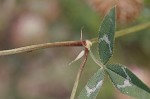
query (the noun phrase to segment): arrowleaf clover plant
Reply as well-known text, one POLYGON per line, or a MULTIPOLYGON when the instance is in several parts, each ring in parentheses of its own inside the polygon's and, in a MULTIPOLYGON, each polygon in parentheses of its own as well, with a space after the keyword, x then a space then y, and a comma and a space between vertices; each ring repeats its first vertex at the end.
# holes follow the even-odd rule
POLYGON ((101 24, 99 32, 98 41, 98 46, 100 59, 100 63, 102 64, 101 68, 93 75, 81 92, 78 97, 78 99, 95 99, 101 88, 103 84, 105 75, 106 76, 107 74, 111 80, 112 84, 122 93, 129 96, 132 96, 138 99, 149 99, 150 97, 150 88, 149 88, 138 78, 125 66, 120 64, 107 64, 113 53, 114 39, 116 23, 116 10, 115 12, 116 7, 113 7, 109 12, 104 18, 101 24))
MULTIPOLYGON (((73 88, 70 99, 75 99, 75 97, 80 78, 86 62, 87 60, 88 54, 90 54, 90 55, 95 62, 95 63, 99 65, 100 67, 98 70, 91 78, 80 93, 78 97, 78 99, 95 99, 97 96, 104 82, 104 80, 105 76, 109 76, 110 79, 113 85, 122 93, 126 95, 134 97, 138 99, 150 99, 150 88, 146 85, 129 70, 126 66, 119 64, 108 64, 109 59, 112 57, 113 53, 113 49, 115 37, 118 37, 144 29, 150 27, 150 22, 143 24, 135 26, 134 27, 123 30, 117 32, 115 30, 116 26, 116 6, 114 6, 108 13, 104 18, 101 24, 99 32, 98 39, 94 38, 90 40, 82 40, 82 35, 81 36, 81 40, 79 41, 70 41, 58 42, 46 43, 28 46, 13 49, 5 50, 0 51, 0 56, 16 54, 27 52, 31 52, 35 50, 47 48, 60 47, 66 47, 77 46, 84 47, 84 50, 79 54, 75 60, 70 63, 71 64, 76 61, 80 59, 83 55, 84 58, 80 66, 73 88), (95 58, 90 49, 93 43, 96 43, 94 42, 98 42, 98 50, 100 58, 99 60, 95 58), (115 31, 116 33, 116 35, 115 36, 115 31)), ((82 34, 82 30, 81 33, 82 34)))

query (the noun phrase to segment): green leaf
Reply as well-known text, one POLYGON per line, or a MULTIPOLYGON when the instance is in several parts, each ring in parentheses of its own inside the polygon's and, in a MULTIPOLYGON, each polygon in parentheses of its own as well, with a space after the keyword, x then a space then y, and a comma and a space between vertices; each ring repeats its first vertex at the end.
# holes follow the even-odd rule
POLYGON ((106 70, 109 76, 116 88, 122 92, 122 93, 127 95, 132 96, 139 99, 149 99, 150 97, 150 88, 149 88, 139 79, 128 69, 124 66, 119 64, 111 64, 113 65, 108 65, 106 66, 106 70))
POLYGON ((113 51, 114 37, 116 24, 115 23, 115 8, 114 6, 104 18, 102 23, 100 27, 99 35, 98 39, 99 45, 99 52, 100 58, 103 64, 106 64, 112 55, 113 51))
POLYGON ((81 92, 78 98, 79 99, 95 99, 103 83, 104 79, 104 74, 105 74, 103 69, 99 69, 91 78, 88 82, 85 87, 81 92))

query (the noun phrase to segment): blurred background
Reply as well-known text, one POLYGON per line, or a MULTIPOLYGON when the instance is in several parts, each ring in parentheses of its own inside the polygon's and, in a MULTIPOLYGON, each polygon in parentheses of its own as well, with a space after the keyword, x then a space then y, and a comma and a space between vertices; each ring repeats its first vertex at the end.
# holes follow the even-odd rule
MULTIPOLYGON (((117 1, 113 0, 0 0, 0 50, 3 50, 30 45, 50 42, 72 40, 80 40, 80 31, 83 26, 83 31, 84 39, 90 39, 98 36, 98 32, 101 21, 104 16, 113 5, 117 2, 117 30, 120 30, 150 21, 150 0, 121 0, 117 1)), ((6 56, 0 56, 0 99, 69 99, 77 71, 81 62, 81 60, 69 66, 68 65, 79 53, 83 48, 79 47, 66 47, 62 48, 55 48, 39 50, 32 52, 6 56)), ((149 79, 150 71, 150 28, 138 32, 121 37, 116 39, 114 54, 110 61, 112 63, 120 63, 125 65, 132 71, 150 87, 150 77, 149 79)), ((123 95, 113 87, 109 79, 106 77, 104 85, 100 93, 97 98, 106 99, 134 99, 123 95)), ((81 90, 84 86, 88 80, 99 67, 94 63, 90 57, 89 57, 82 76, 77 93, 77 96, 81 90)), ((92 51, 98 59, 98 49, 96 44, 93 44, 92 51)))

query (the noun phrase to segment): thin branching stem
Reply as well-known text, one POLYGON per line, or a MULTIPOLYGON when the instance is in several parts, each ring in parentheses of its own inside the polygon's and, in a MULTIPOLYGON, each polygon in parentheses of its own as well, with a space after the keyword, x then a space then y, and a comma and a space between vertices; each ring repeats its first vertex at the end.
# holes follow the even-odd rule
MULTIPOLYGON (((34 45, 22 47, 8 50, 4 50, 0 51, 0 56, 9 55, 16 54, 20 53, 29 52, 36 50, 48 48, 59 47, 64 47, 79 46, 83 46, 83 45, 81 41, 65 41, 63 42, 59 42, 47 43, 34 45)), ((115 37, 117 38, 128 34, 135 33, 138 31, 145 29, 149 27, 150 27, 150 22, 149 22, 142 24, 129 28, 123 30, 117 31, 115 37)), ((97 42, 97 38, 94 38, 90 40, 92 43, 96 43, 97 42)))
POLYGON ((86 47, 85 50, 84 58, 81 64, 76 77, 74 85, 72 91, 70 99, 75 99, 75 97, 77 89, 81 75, 84 68, 85 64, 86 63, 89 51, 86 47))
MULTIPOLYGON (((16 54, 20 53, 29 52, 36 50, 48 48, 59 47, 68 47, 77 46, 81 46, 85 47, 85 53, 84 58, 81 64, 78 72, 77 75, 73 88, 72 93, 70 99, 75 99, 75 95, 77 90, 78 85, 83 69, 87 60, 88 55, 89 51, 84 45, 85 45, 86 41, 66 41, 62 42, 59 42, 47 43, 34 45, 22 47, 8 50, 4 50, 0 51, 0 56, 5 55, 9 55, 16 54)), ((134 33, 136 32, 147 28, 150 27, 150 22, 142 24, 129 28, 119 31, 116 32, 115 38, 116 38, 129 34, 134 33)), ((97 38, 92 38, 94 39, 89 40, 92 44, 97 42, 98 41, 97 38)))

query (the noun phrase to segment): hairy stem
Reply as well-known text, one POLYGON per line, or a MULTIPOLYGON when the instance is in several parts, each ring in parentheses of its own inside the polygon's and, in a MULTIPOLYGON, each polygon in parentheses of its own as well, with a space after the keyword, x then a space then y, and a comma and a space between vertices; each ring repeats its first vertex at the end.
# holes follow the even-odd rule
POLYGON ((85 48, 85 51, 84 58, 81 64, 76 77, 74 85, 72 91, 70 99, 75 99, 75 97, 77 89, 81 75, 84 68, 85 64, 87 60, 88 54, 89 52, 87 48, 85 48))

